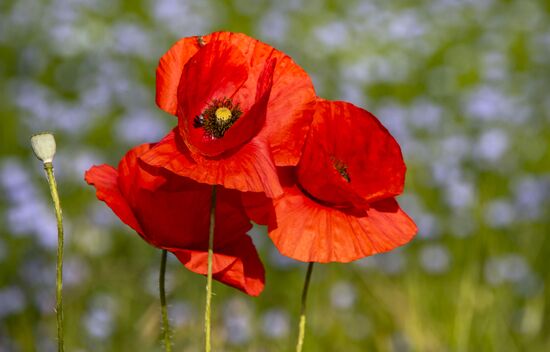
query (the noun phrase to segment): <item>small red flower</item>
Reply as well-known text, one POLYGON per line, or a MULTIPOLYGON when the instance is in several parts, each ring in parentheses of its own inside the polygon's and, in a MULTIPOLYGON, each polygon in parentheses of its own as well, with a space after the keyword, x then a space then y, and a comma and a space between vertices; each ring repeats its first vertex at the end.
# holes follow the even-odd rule
POLYGON ((416 225, 400 208, 394 198, 402 192, 406 169, 398 143, 372 114, 349 103, 319 100, 301 161, 296 168, 280 168, 279 173, 285 195, 271 202, 259 194, 243 194, 249 215, 258 223, 268 223, 269 235, 281 253, 298 260, 308 262, 348 262, 367 256, 391 250, 410 241, 417 231, 416 225))
MULTIPOLYGON (((178 176, 165 170, 139 166, 137 158, 152 149, 155 144, 144 144, 133 149, 122 159, 117 169, 108 165, 94 166, 86 172, 85 179, 91 185, 96 186, 96 196, 108 205, 121 220, 133 229, 146 241, 153 246, 172 252, 184 266, 195 273, 206 275, 208 250, 212 186, 198 183, 190 179, 178 176)), ((216 198, 213 269, 213 278, 223 283, 237 288, 250 295, 259 295, 264 286, 264 269, 251 239, 246 233, 252 227, 242 207, 239 191, 217 187, 216 198)))
POLYGON ((163 110, 178 117, 178 127, 154 148, 140 158, 149 165, 159 166, 202 183, 219 184, 229 188, 245 191, 262 192, 271 197, 280 195, 282 190, 278 181, 275 165, 282 166, 297 165, 312 117, 315 101, 315 93, 309 76, 285 54, 259 41, 242 34, 225 32, 218 32, 202 37, 184 38, 177 43, 161 58, 157 71, 157 103, 163 110))

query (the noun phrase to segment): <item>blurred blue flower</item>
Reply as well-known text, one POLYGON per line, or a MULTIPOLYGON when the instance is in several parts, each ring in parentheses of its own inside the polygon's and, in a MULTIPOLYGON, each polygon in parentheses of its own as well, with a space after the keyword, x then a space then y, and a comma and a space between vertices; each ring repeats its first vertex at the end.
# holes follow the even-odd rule
POLYGON ((498 199, 490 202, 487 206, 485 212, 485 220, 491 227, 498 228, 502 228, 508 226, 516 221, 516 217, 517 211, 514 206, 510 201, 503 199, 498 199))
POLYGON ((240 345, 244 344, 250 340, 252 336, 251 311, 247 304, 247 302, 239 298, 233 298, 225 303, 223 309, 223 315, 224 329, 225 327, 227 341, 231 344, 236 345, 240 345))
POLYGON ((423 247, 420 252, 420 262, 421 266, 427 273, 432 274, 442 274, 448 271, 449 267, 451 261, 449 252, 445 246, 438 244, 431 244, 423 247))
POLYGON ((0 287, 0 318, 4 318, 9 315, 18 313, 25 308, 26 304, 23 291, 19 287, 15 286, 10 286, 6 287, 0 287))
POLYGON ((114 316, 117 306, 116 302, 113 297, 103 294, 99 294, 93 298, 86 314, 83 318, 83 323, 89 336, 99 340, 103 340, 109 337, 114 332, 115 324, 114 316))
POLYGON ((264 313, 262 317, 262 330, 263 334, 269 338, 274 339, 278 339, 286 337, 288 335, 290 326, 290 320, 289 316, 287 312, 281 309, 277 308, 272 308, 264 313))
POLYGON ((332 285, 330 292, 330 300, 333 307, 340 309, 348 309, 352 308, 356 301, 357 295, 356 290, 354 286, 351 282, 343 281, 339 281, 332 285))

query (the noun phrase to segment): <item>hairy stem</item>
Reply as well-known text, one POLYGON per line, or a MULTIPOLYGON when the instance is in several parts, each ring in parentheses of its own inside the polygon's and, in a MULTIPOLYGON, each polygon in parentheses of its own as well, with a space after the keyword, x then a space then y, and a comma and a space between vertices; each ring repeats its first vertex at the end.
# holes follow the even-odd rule
POLYGON ((166 300, 165 287, 165 276, 166 266, 167 252, 166 250, 162 250, 160 270, 159 279, 159 288, 161 308, 162 328, 162 337, 166 352, 171 352, 172 348, 171 337, 171 331, 168 317, 166 300))
POLYGON ((63 251, 64 237, 62 216, 62 212, 52 163, 47 161, 44 165, 54 206, 56 215, 58 235, 57 260, 56 269, 56 310, 57 324, 58 346, 58 352, 64 352, 63 320, 62 286, 63 268, 63 251))
POLYGON ((296 352, 300 352, 302 351, 304 339, 306 322, 306 314, 305 316, 306 311, 307 295, 310 281, 314 262, 309 262, 308 266, 301 297, 301 305, 299 326, 299 330, 298 341, 296 347, 296 352))
POLYGON ((216 193, 216 186, 213 185, 211 202, 210 225, 209 231, 208 254, 207 281, 206 292, 205 319, 205 352, 211 352, 211 309, 212 287, 212 278, 213 256, 214 239, 215 221, 216 193))

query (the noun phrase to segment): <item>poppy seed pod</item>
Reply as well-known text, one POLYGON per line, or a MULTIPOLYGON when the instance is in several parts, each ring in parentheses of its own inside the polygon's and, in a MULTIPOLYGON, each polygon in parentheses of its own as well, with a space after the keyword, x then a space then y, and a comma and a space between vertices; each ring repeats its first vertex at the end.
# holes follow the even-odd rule
POLYGON ((44 163, 50 163, 52 162, 56 152, 56 144, 54 136, 51 133, 44 132, 33 135, 31 138, 31 143, 34 154, 39 159, 44 163))

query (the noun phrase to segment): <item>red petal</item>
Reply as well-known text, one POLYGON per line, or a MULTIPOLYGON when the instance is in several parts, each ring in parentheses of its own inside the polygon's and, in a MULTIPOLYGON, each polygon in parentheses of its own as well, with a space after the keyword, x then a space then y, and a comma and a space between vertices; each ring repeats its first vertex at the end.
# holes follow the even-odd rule
POLYGON ((388 251, 397 246, 403 245, 411 240, 417 232, 417 227, 413 220, 400 208, 396 200, 392 198, 373 203, 367 212, 368 217, 359 221, 362 226, 367 221, 376 234, 378 245, 381 251, 388 251))
POLYGON ((198 37, 188 37, 180 40, 167 51, 160 59, 156 72, 156 102, 159 107, 170 114, 175 115, 177 110, 178 104, 177 92, 185 64, 189 61, 189 59, 199 50, 198 37))
MULTIPOLYGON (((200 274, 207 274, 207 265, 210 219, 210 211, 212 186, 200 184, 174 174, 168 176, 166 184, 152 192, 148 191, 140 191, 139 202, 136 206, 146 233, 153 234, 154 238, 150 239, 156 246, 173 252, 188 269, 200 274), (181 179, 198 186, 195 188, 181 183, 181 179)), ((257 263, 242 263, 246 256, 257 256, 254 246, 245 246, 237 253, 234 248, 246 243, 248 237, 246 233, 252 227, 245 213, 241 203, 239 192, 218 187, 216 194, 216 220, 214 239, 213 273, 217 274, 231 269, 231 278, 221 274, 214 278, 224 283, 242 289, 239 283, 235 283, 235 278, 240 277, 244 280, 245 270, 252 271, 261 269, 246 267, 242 265, 256 265, 257 263)))
POLYGON ((140 224, 143 230, 141 234, 151 244, 160 248, 188 248, 195 240, 197 234, 208 232, 209 224, 211 186, 199 184, 191 180, 181 177, 175 177, 169 174, 161 175, 158 171, 153 173, 141 167, 137 162, 139 156, 150 150, 154 145, 143 145, 129 151, 119 163, 119 169, 118 184, 122 194, 128 202, 140 224))
POLYGON ((319 100, 314 119, 304 150, 303 158, 299 166, 299 179, 300 185, 316 198, 331 203, 340 203, 353 202, 358 205, 396 196, 402 193, 406 169, 399 145, 391 135, 372 114, 349 103, 319 100), (340 175, 334 166, 334 160, 341 161, 348 167, 347 171, 351 180, 349 183, 340 175))
MULTIPOLYGON (((187 269, 201 275, 207 275, 207 261, 208 257, 207 246, 205 250, 181 249, 175 248, 169 249, 187 269)), ((213 258, 213 266, 212 273, 216 274, 226 269, 238 259, 234 256, 215 252, 213 258)))
POLYGON ((140 157, 143 162, 154 167, 161 167, 179 175, 191 178, 198 182, 214 185, 219 184, 227 188, 239 190, 245 192, 263 192, 271 198, 281 195, 282 191, 270 153, 265 143, 256 137, 236 152, 224 158, 207 158, 191 152, 179 138, 177 134, 172 131, 151 150, 140 157))
POLYGON ((263 291, 265 280, 265 270, 252 241, 249 236, 243 236, 240 241, 233 243, 231 247, 226 248, 226 253, 233 253, 238 258, 235 262, 223 271, 216 274, 214 278, 231 286, 236 287, 251 296, 257 296, 263 291))
MULTIPOLYGON (((273 199, 266 197, 264 193, 249 192, 241 193, 242 201, 246 213, 251 220, 260 225, 265 225, 276 226, 274 205, 273 204, 273 199)), ((285 189, 294 187, 296 178, 295 173, 295 167, 278 167, 277 171, 280 182, 284 190, 285 189)))
POLYGON ((277 166, 294 166, 298 163, 312 119, 315 106, 315 92, 311 81, 306 72, 289 57, 279 52, 282 57, 278 62, 274 73, 273 82, 266 118, 267 123, 263 132, 268 136, 275 162, 277 166))
POLYGON ((123 222, 139 233, 143 233, 141 227, 128 203, 121 193, 117 182, 118 172, 111 165, 92 166, 85 174, 85 179, 88 184, 94 186, 96 189, 96 195, 98 199, 104 201, 123 222))
MULTIPOLYGON (((216 221, 214 239, 213 274, 215 279, 226 284, 237 288, 251 295, 258 295, 263 288, 264 276, 264 269, 254 246, 250 238, 246 233, 252 227, 245 213, 240 200, 240 195, 239 191, 217 188, 216 197, 216 221)), ((188 269, 200 274, 207 275, 207 247, 208 234, 204 233, 201 243, 202 251, 185 250, 185 251, 178 250, 174 252, 180 260, 188 269)))
MULTIPOLYGON (((236 288, 250 295, 255 296, 259 295, 264 288, 265 276, 264 268, 250 237, 248 235, 244 235, 230 245, 224 248, 222 252, 215 252, 213 258, 213 278, 225 284, 236 288)), ((182 250, 172 251, 182 263, 190 270, 196 273, 203 275, 207 275, 207 252, 202 251, 182 250)))
POLYGON ((241 192, 234 190, 221 187, 216 187, 215 240, 215 251, 223 251, 226 246, 237 240, 241 240, 244 235, 252 228, 252 226, 242 204, 241 192))
POLYGON ((269 234, 276 246, 282 254, 304 262, 349 262, 367 256, 391 250, 410 241, 416 232, 416 227, 414 223, 397 205, 396 201, 390 200, 377 204, 367 211, 366 215, 359 216, 332 208, 323 206, 313 201, 300 192, 297 187, 285 188, 286 194, 279 199, 274 201, 277 220, 277 225, 269 227, 269 234))
POLYGON ((272 199, 266 197, 264 193, 252 192, 242 192, 242 198, 243 204, 247 214, 251 220, 258 224, 263 225, 268 225, 270 218, 273 214, 274 211, 272 199))

